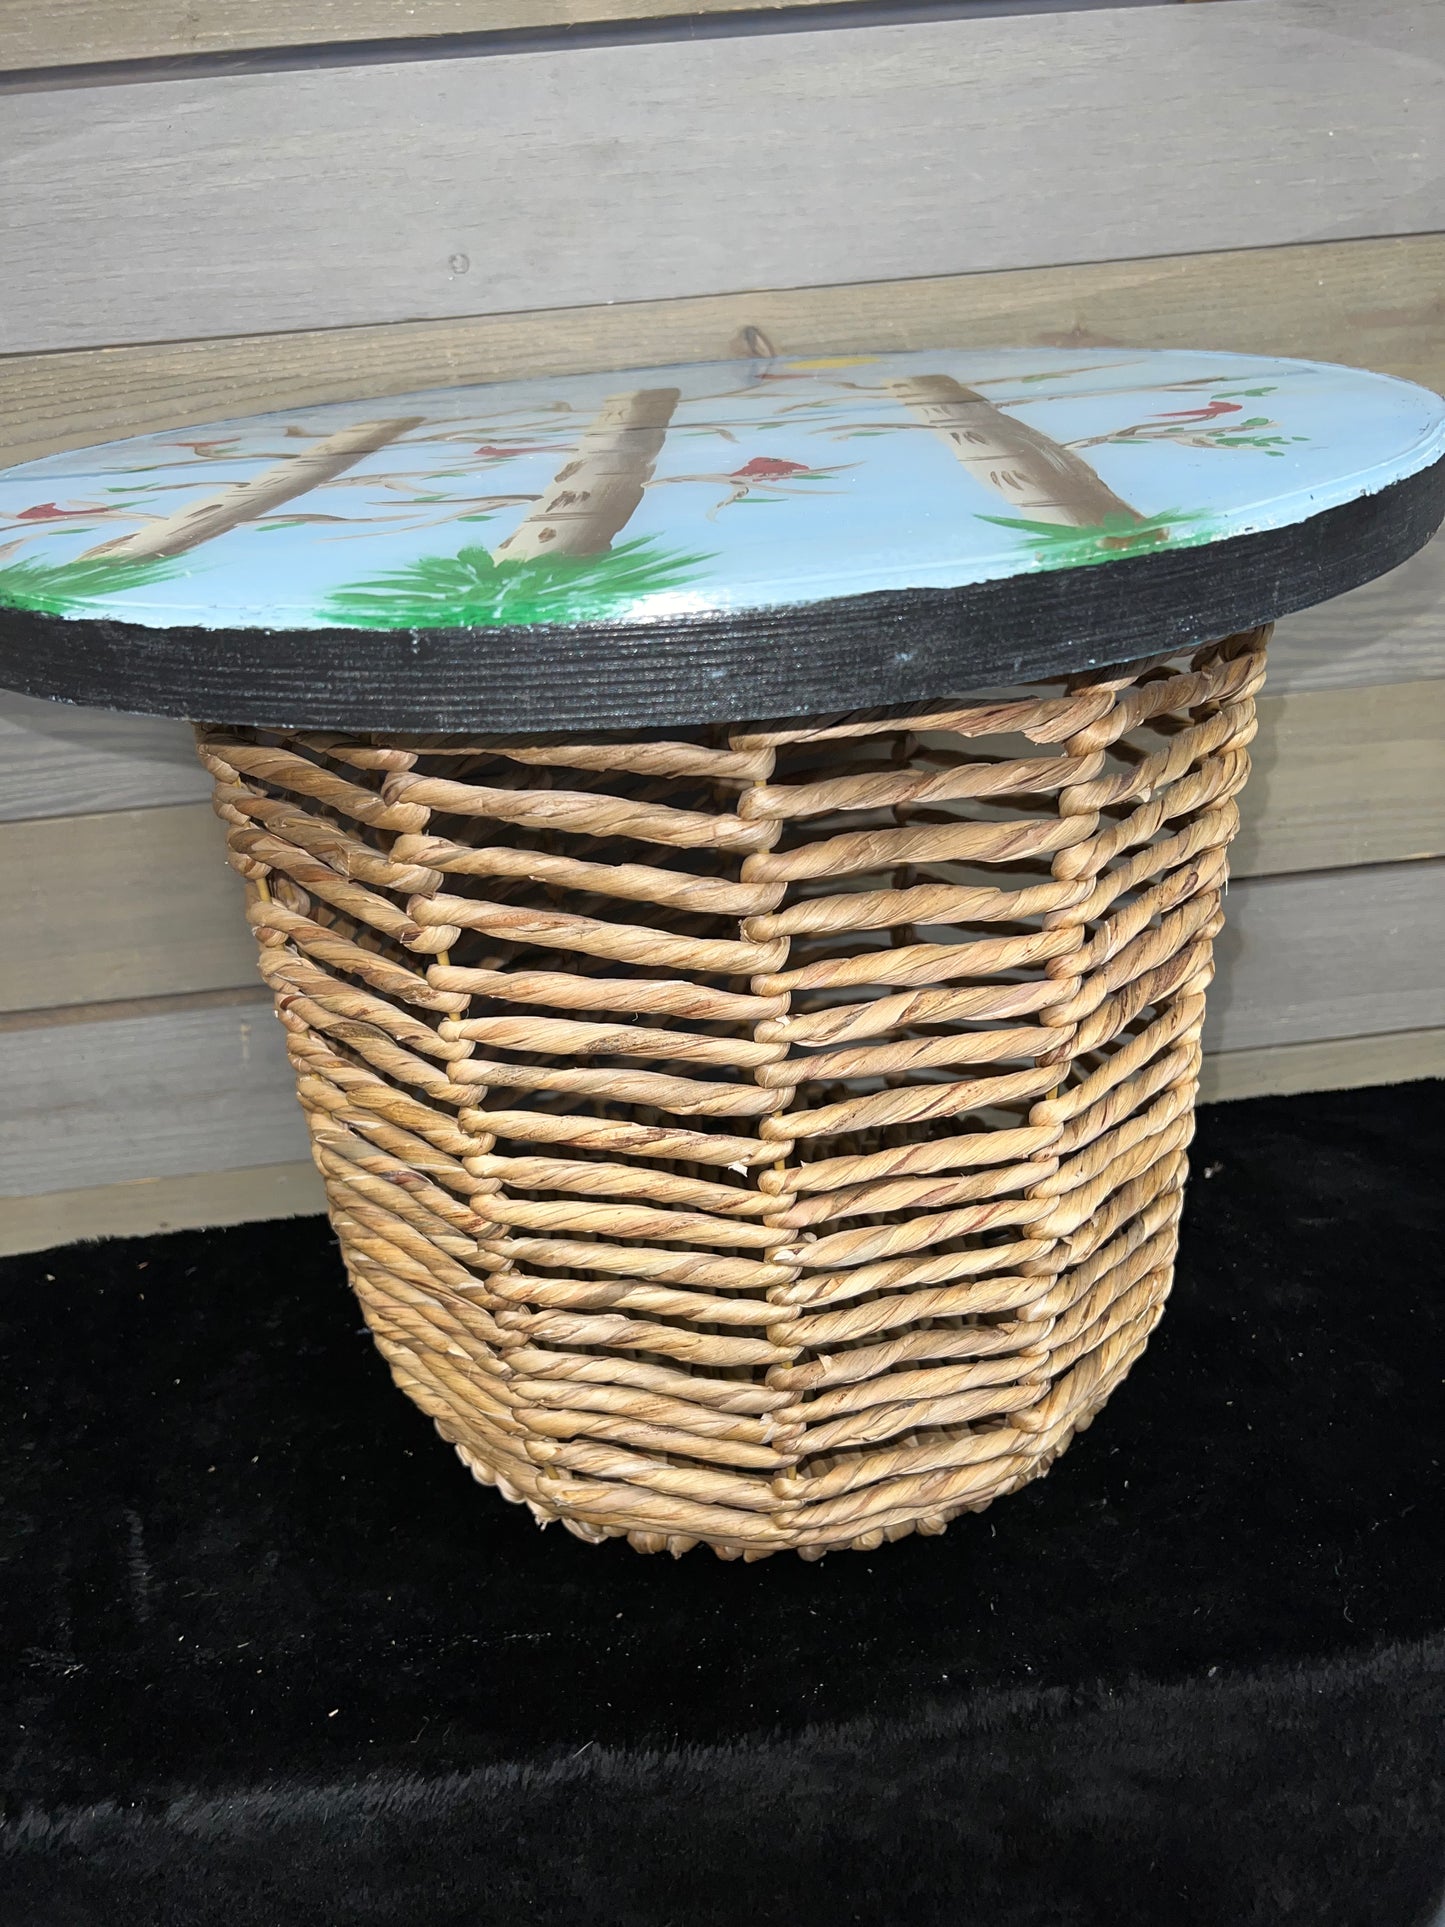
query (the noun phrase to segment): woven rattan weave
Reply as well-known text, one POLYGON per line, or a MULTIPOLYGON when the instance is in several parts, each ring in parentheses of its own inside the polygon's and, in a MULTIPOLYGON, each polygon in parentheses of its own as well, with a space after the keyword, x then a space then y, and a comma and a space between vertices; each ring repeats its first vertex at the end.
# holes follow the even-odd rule
POLYGON ((1259 630, 1127 672, 864 714, 617 740, 402 739, 211 729, 199 735, 291 1054, 350 1278, 391 1372, 480 1478, 589 1540, 622 1533, 645 1551, 708 1544, 725 1556, 869 1547, 981 1506, 1045 1471, 1139 1356, 1170 1288, 1211 958, 1268 632, 1259 630))

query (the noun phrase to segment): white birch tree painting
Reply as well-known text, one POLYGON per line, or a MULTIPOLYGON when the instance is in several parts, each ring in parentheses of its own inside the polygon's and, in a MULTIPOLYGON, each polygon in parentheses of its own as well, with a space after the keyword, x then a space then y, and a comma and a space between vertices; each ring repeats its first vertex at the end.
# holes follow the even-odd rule
POLYGON ((747 361, 659 373, 609 391, 603 376, 439 390, 367 412, 357 405, 141 438, 0 474, 0 606, 245 626, 248 622, 406 629, 606 621, 695 607, 740 610, 795 600, 902 587, 957 584, 1036 569, 1084 566, 1167 546, 1189 546, 1229 532, 1229 458, 1212 484, 1215 455, 1232 450, 1253 475, 1301 445, 1309 411, 1286 424, 1256 411, 1281 385, 1267 365, 1164 353, 1042 351, 747 361), (948 451, 957 480, 951 483, 930 449, 948 451))

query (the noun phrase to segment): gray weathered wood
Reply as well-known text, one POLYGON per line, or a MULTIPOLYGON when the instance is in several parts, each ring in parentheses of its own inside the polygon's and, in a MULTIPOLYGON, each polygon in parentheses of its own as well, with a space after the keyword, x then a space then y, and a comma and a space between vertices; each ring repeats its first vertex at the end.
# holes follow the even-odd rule
POLYGON ((1205 1057, 1200 1078, 1199 1103, 1205 1103, 1392 1084, 1445 1077, 1445 1028, 1260 1047, 1256 1049, 1211 1053, 1205 1057))
MULTIPOLYGON (((133 1005, 0 1021, 0 1087, 7 1095, 0 1121, 0 1196, 18 1196, 303 1159, 307 1145, 279 1030, 267 1001, 252 991, 133 1005)), ((1232 886, 1206 1041, 1211 1050, 1237 1051, 1404 1031, 1445 1029, 1445 994, 1438 960, 1445 943, 1445 861, 1246 881, 1232 886)))
POLYGON ((249 1222, 314 1214, 326 1209, 320 1175, 309 1158, 286 1163, 127 1182, 0 1200, 0 1256, 43 1250, 101 1237, 138 1237, 193 1228, 213 1228, 249 1222))
MULTIPOLYGON (((221 827, 204 801, 191 804, 0 824, 0 903, 5 906, 5 941, 0 947, 0 1012, 251 985, 256 977, 253 942, 242 918, 240 882, 224 861, 221 827)), ((1242 798, 1244 822, 1230 865, 1236 878, 1445 855, 1445 681, 1263 698, 1252 776, 1242 798)))
POLYGON ((222 827, 207 804, 194 803, 79 817, 60 817, 0 826, 0 903, 3 907, 4 940, 0 947, 0 1010, 28 1010, 252 985, 256 980, 255 945, 244 918, 241 881, 226 862, 222 827))
POLYGON ((724 358, 743 353, 742 330, 759 328, 782 354, 799 355, 1010 345, 1170 347, 1298 356, 1362 366, 1445 390, 1445 235, 1432 234, 881 282, 869 282, 376 326, 15 356, 0 361, 0 462, 8 464, 129 434, 333 400, 400 394, 426 386, 724 358))
POLYGON ((189 1007, 159 1003, 143 1014, 109 1017, 101 1009, 47 1024, 0 1027, 0 1086, 6 1094, 0 1113, 0 1196, 21 1197, 50 1191, 294 1160, 307 1156, 307 1139, 279 1026, 268 999, 250 994, 243 1000, 189 1007))
POLYGON ((1248 6, 1142 7, 571 50, 16 93, 6 104, 0 185, 10 226, 0 347, 16 351, 395 320, 972 271, 1434 230, 1445 224, 1445 15, 1434 0, 1396 0, 1382 15, 1345 0, 1252 0, 1248 6))
MULTIPOLYGON (((679 0, 408 0, 404 7, 389 0, 225 0, 43 0, 0 0, 0 71, 149 58, 173 58, 242 50, 525 30, 577 24, 651 19, 677 13, 679 0)), ((828 0, 688 0, 689 16, 725 14, 740 10, 793 9, 826 4, 828 0)))
POLYGON ((1445 680, 1348 689, 1317 690, 1283 696, 1265 695, 1258 703, 1259 732, 1251 748, 1252 775, 1241 799, 1242 825, 1231 853, 1231 873, 1238 878, 1386 863, 1445 854, 1445 680))
MULTIPOLYGON (((68 1245, 80 1239, 150 1235, 179 1229, 214 1227, 318 1213, 324 1209, 324 1190, 314 1164, 307 1158, 288 1162, 140 1180, 0 1200, 0 1256, 68 1245)), ((1200 1088, 1201 1103, 1394 1083, 1445 1075, 1445 1028, 1218 1053, 1205 1057, 1200 1088)))
POLYGON ((1280 621, 1271 645, 1269 686, 1272 693, 1293 693, 1445 678, 1445 535, 1441 535, 1399 568, 1352 592, 1280 621))
POLYGON ((1226 926, 1216 943, 1217 966, 1205 1036, 1206 1050, 1243 1050, 1293 1043, 1445 1026, 1445 861, 1437 860, 1282 877, 1247 879, 1231 886, 1226 903, 1226 926))
POLYGON ((190 727, 169 719, 128 716, 39 700, 0 690, 0 822, 115 811, 200 801, 210 796, 210 779, 197 763, 190 727))

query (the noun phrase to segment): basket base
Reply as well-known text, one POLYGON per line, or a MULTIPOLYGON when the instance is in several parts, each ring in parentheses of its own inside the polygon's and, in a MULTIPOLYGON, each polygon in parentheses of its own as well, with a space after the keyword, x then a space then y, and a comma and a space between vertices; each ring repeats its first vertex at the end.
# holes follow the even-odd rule
POLYGON ((613 741, 385 740, 285 733, 203 733, 233 862, 251 881, 250 910, 351 1281, 393 1375, 480 1480, 578 1536, 678 1554, 701 1542, 726 1559, 871 1548, 984 1507, 1046 1471, 1139 1357, 1170 1290, 1212 959, 1263 663, 1263 631, 1119 674, 884 713, 613 741))
POLYGON ((361 1305, 398 1387, 431 1418, 440 1437, 451 1446, 478 1484, 493 1488, 507 1502, 525 1506, 541 1529, 559 1522, 570 1534, 592 1545, 623 1537, 636 1552, 671 1554, 675 1559, 703 1544, 722 1559, 755 1563, 786 1549, 811 1562, 834 1550, 871 1551, 915 1533, 937 1537, 961 1514, 984 1512, 994 1501, 1045 1475, 1077 1435, 1088 1430, 1098 1412, 1138 1359, 1163 1311, 1173 1279, 1172 1263, 1160 1272, 1128 1345, 1102 1374, 1091 1357, 1053 1388, 1051 1401, 1065 1413, 1015 1441, 1027 1447, 1027 1461, 976 1494, 954 1498, 859 1531, 847 1528, 817 1537, 810 1531, 804 1506, 793 1523, 776 1513, 767 1522, 768 1539, 728 1539, 659 1529, 653 1521, 629 1519, 624 1512, 605 1520, 571 1508, 532 1458, 501 1446, 495 1433, 484 1437, 460 1418, 454 1401, 444 1398, 418 1369, 417 1357, 385 1335, 384 1321, 371 1318, 365 1285, 358 1289, 361 1305))
MULTIPOLYGON (((669 1553, 676 1559, 704 1544, 722 1561, 762 1562, 784 1549, 811 1563, 839 1550, 866 1552, 913 1535, 940 1536, 961 1513, 982 1513, 993 1501, 985 1499, 925 1513, 847 1538, 814 1542, 806 1539, 771 1546, 716 1540, 621 1525, 603 1525, 550 1508, 540 1499, 530 1498, 507 1482, 470 1449, 450 1435, 443 1421, 435 1421, 438 1434, 451 1445, 478 1483, 495 1488, 504 1499, 527 1506, 540 1529, 558 1522, 575 1537, 593 1545, 624 1537, 632 1549, 646 1554, 669 1553)), ((1077 1420, 1065 1435, 1028 1470, 997 1490, 1001 1497, 1046 1474, 1076 1435, 1092 1423, 1092 1412, 1077 1420)))

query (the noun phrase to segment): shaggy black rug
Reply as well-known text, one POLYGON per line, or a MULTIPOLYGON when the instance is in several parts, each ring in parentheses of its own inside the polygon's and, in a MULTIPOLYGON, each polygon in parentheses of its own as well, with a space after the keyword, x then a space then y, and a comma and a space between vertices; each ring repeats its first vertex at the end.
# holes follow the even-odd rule
POLYGON ((547 1532, 471 1479, 385 1377, 320 1219, 63 1249, 0 1264, 7 1761, 0 1920, 12 1927, 725 1927, 742 1922, 925 1927, 1425 1927, 1445 1895, 1445 1542, 1441 1506, 1445 1357, 1445 1084, 1213 1107, 1202 1113, 1176 1295, 1144 1361, 1049 1477, 935 1540, 911 1539, 872 1554, 727 1566, 698 1551, 676 1564, 547 1532))

